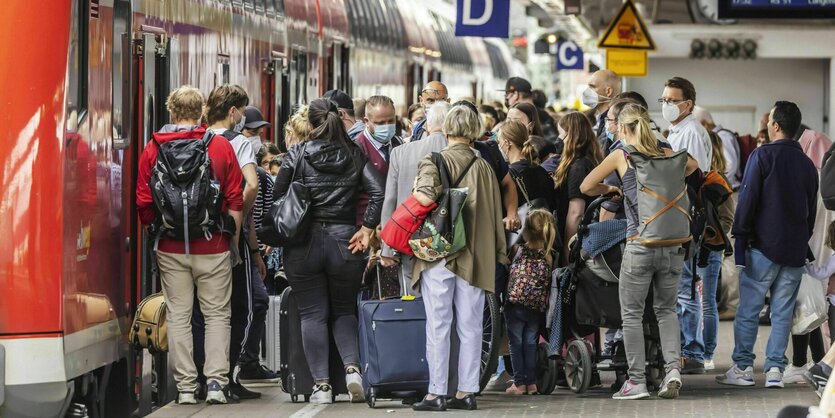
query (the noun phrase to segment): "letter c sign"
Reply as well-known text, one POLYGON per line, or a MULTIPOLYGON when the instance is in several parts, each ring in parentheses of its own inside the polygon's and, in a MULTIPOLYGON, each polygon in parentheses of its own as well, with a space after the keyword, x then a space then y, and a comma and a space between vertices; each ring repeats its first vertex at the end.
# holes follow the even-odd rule
POLYGON ((584 69, 584 57, 583 52, 579 46, 573 41, 560 41, 557 49, 556 70, 580 70, 584 69))
POLYGON ((507 38, 509 31, 509 18, 510 0, 457 0, 457 13, 455 33, 456 36, 495 37, 507 38))

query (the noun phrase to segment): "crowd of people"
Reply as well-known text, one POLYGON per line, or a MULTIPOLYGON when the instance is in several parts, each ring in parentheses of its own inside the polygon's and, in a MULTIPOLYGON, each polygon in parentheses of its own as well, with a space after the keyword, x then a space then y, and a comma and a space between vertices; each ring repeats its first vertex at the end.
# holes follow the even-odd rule
MULTIPOLYGON (((769 303, 771 330, 766 350, 765 387, 779 387, 809 375, 821 391, 835 363, 835 352, 825 353, 820 328, 806 335, 791 336, 793 314, 803 273, 823 281, 835 278, 835 224, 821 223, 818 183, 821 155, 809 149, 829 148, 828 138, 802 125, 801 111, 794 103, 777 100, 756 136, 758 149, 745 156, 737 134, 718 125, 707 110, 697 106, 695 85, 677 76, 659 87, 663 119, 671 126, 664 133, 650 117, 646 100, 636 91, 622 91, 620 77, 608 69, 594 72, 582 97, 589 111, 552 111, 527 80, 516 77, 507 80, 504 103, 452 102, 444 83, 431 81, 401 118, 389 97, 354 98, 336 89, 298 108, 284 126, 285 151, 263 137, 269 124, 238 85, 217 86, 206 99, 198 89, 184 85, 171 93, 166 103, 172 122, 154 135, 140 158, 137 203, 142 222, 158 231, 155 252, 168 313, 170 351, 180 404, 225 403, 261 396, 243 386, 250 382, 278 382, 279 376, 258 361, 270 295, 290 285, 298 304, 304 350, 315 384, 310 402, 333 402, 329 362, 332 336, 344 366, 351 401, 365 400, 358 342, 357 297, 369 259, 389 268, 398 266, 410 287, 402 292, 421 295, 426 311, 426 355, 430 380, 425 396, 411 406, 416 410, 476 409, 482 346, 482 318, 486 294, 495 293, 503 306, 511 353, 502 361, 511 378, 507 393, 536 394, 536 349, 553 269, 568 265, 574 237, 591 202, 600 195, 618 195, 602 206, 598 220, 625 219, 627 237, 618 284, 623 327, 605 332, 604 352, 623 342, 629 367, 628 378, 613 399, 648 398, 643 320, 648 293, 657 319, 666 373, 657 396, 675 399, 683 385, 682 374, 702 374, 715 368, 721 302, 725 316, 734 317, 733 367, 716 378, 718 384, 754 386, 754 350, 761 310, 769 303), (642 206, 646 171, 636 165, 639 156, 647 161, 680 158, 681 164, 672 175, 683 191, 695 175, 719 172, 733 193, 718 209, 720 226, 733 242, 726 250, 696 248, 692 239, 648 243, 642 238, 649 222, 642 206), (216 222, 189 239, 167 234, 152 185, 158 159, 169 140, 206 140, 213 182, 223 200, 216 222), (466 247, 433 262, 400 253, 377 237, 400 204, 410 197, 429 207, 445 192, 432 153, 440 153, 449 176, 471 191, 463 209, 466 247), (298 180, 308 189, 312 215, 302 241, 279 249, 262 244, 257 233, 272 203, 288 194, 298 180), (457 392, 449 397, 449 362, 457 363, 457 392), (453 317, 459 343, 457 359, 450 359, 453 317), (791 338, 794 351, 792 363, 784 355, 791 338), (811 347, 814 365, 806 363, 806 347, 811 347), (693 275, 702 279, 694 298, 693 275), (544 287, 521 280, 548 280, 544 287)), ((676 199, 660 212, 680 210, 676 199)))

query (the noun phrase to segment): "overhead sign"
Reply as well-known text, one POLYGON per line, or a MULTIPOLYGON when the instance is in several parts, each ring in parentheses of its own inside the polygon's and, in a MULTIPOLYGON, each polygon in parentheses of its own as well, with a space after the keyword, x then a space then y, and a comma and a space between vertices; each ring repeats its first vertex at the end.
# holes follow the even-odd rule
POLYGON ((648 66, 647 51, 643 50, 623 49, 606 49, 606 68, 613 71, 619 76, 626 77, 642 77, 647 75, 648 71, 648 66))
POLYGON ((598 48, 618 48, 642 50, 656 50, 655 44, 632 0, 626 0, 616 17, 612 21, 600 39, 598 44, 598 48))
POLYGON ((556 70, 580 70, 584 69, 584 57, 582 49, 573 41, 560 41, 558 45, 556 57, 556 70))
POLYGON ((508 38, 509 32, 510 0, 457 0, 457 11, 455 31, 455 36, 495 37, 508 38))

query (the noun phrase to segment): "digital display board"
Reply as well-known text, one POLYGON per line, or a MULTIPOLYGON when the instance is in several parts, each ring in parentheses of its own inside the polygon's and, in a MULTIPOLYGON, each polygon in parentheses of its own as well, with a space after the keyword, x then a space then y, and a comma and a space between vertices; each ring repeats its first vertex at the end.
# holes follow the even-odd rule
POLYGON ((761 19, 835 19, 835 0, 718 0, 718 17, 722 19, 761 19))

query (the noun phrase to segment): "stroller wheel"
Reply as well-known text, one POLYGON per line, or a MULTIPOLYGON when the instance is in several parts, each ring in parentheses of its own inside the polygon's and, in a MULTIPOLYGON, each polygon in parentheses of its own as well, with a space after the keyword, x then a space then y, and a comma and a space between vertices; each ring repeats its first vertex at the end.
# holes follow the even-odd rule
POLYGON ((590 350, 584 340, 574 340, 568 345, 565 362, 565 372, 569 387, 574 393, 583 393, 589 388, 592 375, 592 362, 590 350))
POLYGON ((482 344, 480 370, 479 393, 484 390, 497 368, 504 321, 502 319, 499 306, 498 301, 495 295, 488 295, 485 299, 483 325, 482 344))
POLYGON ((537 382, 538 394, 545 395, 551 394, 555 389, 557 381, 558 363, 556 359, 550 359, 548 355, 548 343, 540 343, 537 348, 537 382))

